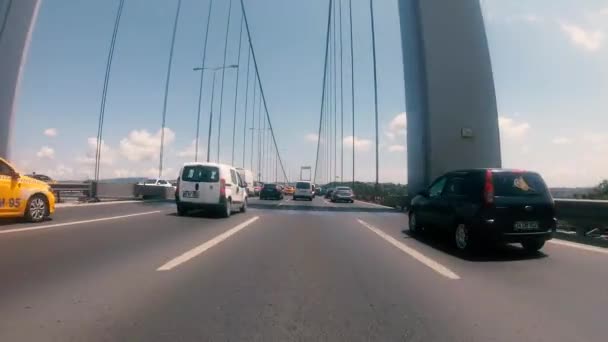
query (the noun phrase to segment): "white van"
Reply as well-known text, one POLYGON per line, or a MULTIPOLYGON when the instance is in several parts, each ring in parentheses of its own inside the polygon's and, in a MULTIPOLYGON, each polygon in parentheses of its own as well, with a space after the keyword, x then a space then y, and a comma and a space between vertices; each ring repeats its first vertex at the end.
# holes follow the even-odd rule
POLYGON ((236 168, 237 172, 240 174, 241 178, 245 183, 247 194, 249 197, 253 197, 255 192, 255 189, 253 173, 249 170, 241 168, 236 168))
POLYGON ((244 213, 247 209, 247 192, 244 186, 245 183, 235 168, 228 165, 213 163, 186 163, 180 170, 176 192, 176 202, 178 215, 182 216, 192 209, 209 209, 218 210, 222 217, 229 217, 233 211, 239 210, 244 213))
POLYGON ((298 181, 295 187, 295 191, 293 195, 293 199, 294 201, 300 198, 304 198, 310 200, 308 201, 313 201, 314 195, 313 186, 311 182, 307 181, 298 181))

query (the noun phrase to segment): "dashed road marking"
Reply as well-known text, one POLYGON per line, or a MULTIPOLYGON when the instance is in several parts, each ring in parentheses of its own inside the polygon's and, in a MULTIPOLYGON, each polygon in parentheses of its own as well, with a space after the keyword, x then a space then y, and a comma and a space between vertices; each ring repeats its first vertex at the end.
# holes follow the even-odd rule
POLYGON ((20 232, 40 230, 48 229, 52 228, 69 226, 81 224, 93 223, 120 219, 133 217, 154 214, 162 212, 159 210, 153 211, 124 215, 109 217, 94 219, 77 221, 62 223, 35 226, 31 227, 10 229, 4 230, 0 230, 0 234, 16 233, 20 232))
POLYGON ((258 220, 260 216, 256 216, 215 237, 171 260, 158 268, 157 267, 157 271, 168 271, 186 262, 203 253, 209 249, 215 246, 246 227, 258 220))
POLYGON ((547 241, 550 243, 557 245, 565 246, 583 250, 588 251, 604 254, 608 254, 608 249, 606 248, 597 247, 578 243, 567 241, 555 239, 547 241))
POLYGON ((378 235, 385 240, 405 253, 409 255, 418 261, 422 263, 436 272, 450 279, 457 280, 461 277, 455 273, 445 266, 428 257, 416 250, 398 241, 394 238, 375 227, 360 219, 357 219, 359 223, 378 235))

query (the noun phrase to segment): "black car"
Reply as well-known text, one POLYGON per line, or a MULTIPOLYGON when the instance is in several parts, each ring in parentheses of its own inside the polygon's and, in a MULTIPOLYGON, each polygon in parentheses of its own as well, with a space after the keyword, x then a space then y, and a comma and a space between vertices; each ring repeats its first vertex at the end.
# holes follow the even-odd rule
POLYGON ((260 200, 269 199, 281 200, 284 198, 283 193, 281 189, 278 185, 274 184, 264 184, 260 192, 260 200))
POLYGON ((527 251, 539 251, 544 245, 545 241, 551 239, 556 227, 554 202, 541 176, 537 173, 527 171, 500 169, 476 169, 450 172, 436 179, 427 190, 423 191, 412 200, 409 216, 409 228, 411 233, 417 233, 422 230, 426 230, 451 234, 458 250, 469 251, 480 242, 521 243, 527 251))
POLYGON ((329 189, 327 189, 324 196, 327 199, 331 199, 332 197, 332 195, 335 189, 331 188, 329 189))

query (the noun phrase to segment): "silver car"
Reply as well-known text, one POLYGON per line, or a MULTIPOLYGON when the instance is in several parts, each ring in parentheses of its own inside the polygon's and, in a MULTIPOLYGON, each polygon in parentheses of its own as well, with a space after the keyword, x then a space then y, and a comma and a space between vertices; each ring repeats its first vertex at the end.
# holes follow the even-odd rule
POLYGON ((345 202, 354 203, 354 194, 352 190, 348 187, 336 187, 331 196, 331 202, 345 202))

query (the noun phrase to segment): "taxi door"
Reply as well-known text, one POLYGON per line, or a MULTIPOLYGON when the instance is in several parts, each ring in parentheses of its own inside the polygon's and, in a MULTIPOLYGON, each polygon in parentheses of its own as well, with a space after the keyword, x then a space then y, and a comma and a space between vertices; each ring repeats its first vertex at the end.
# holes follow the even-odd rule
POLYGON ((12 177, 16 171, 0 158, 0 216, 11 216, 20 210, 22 205, 20 197, 20 180, 12 177))

